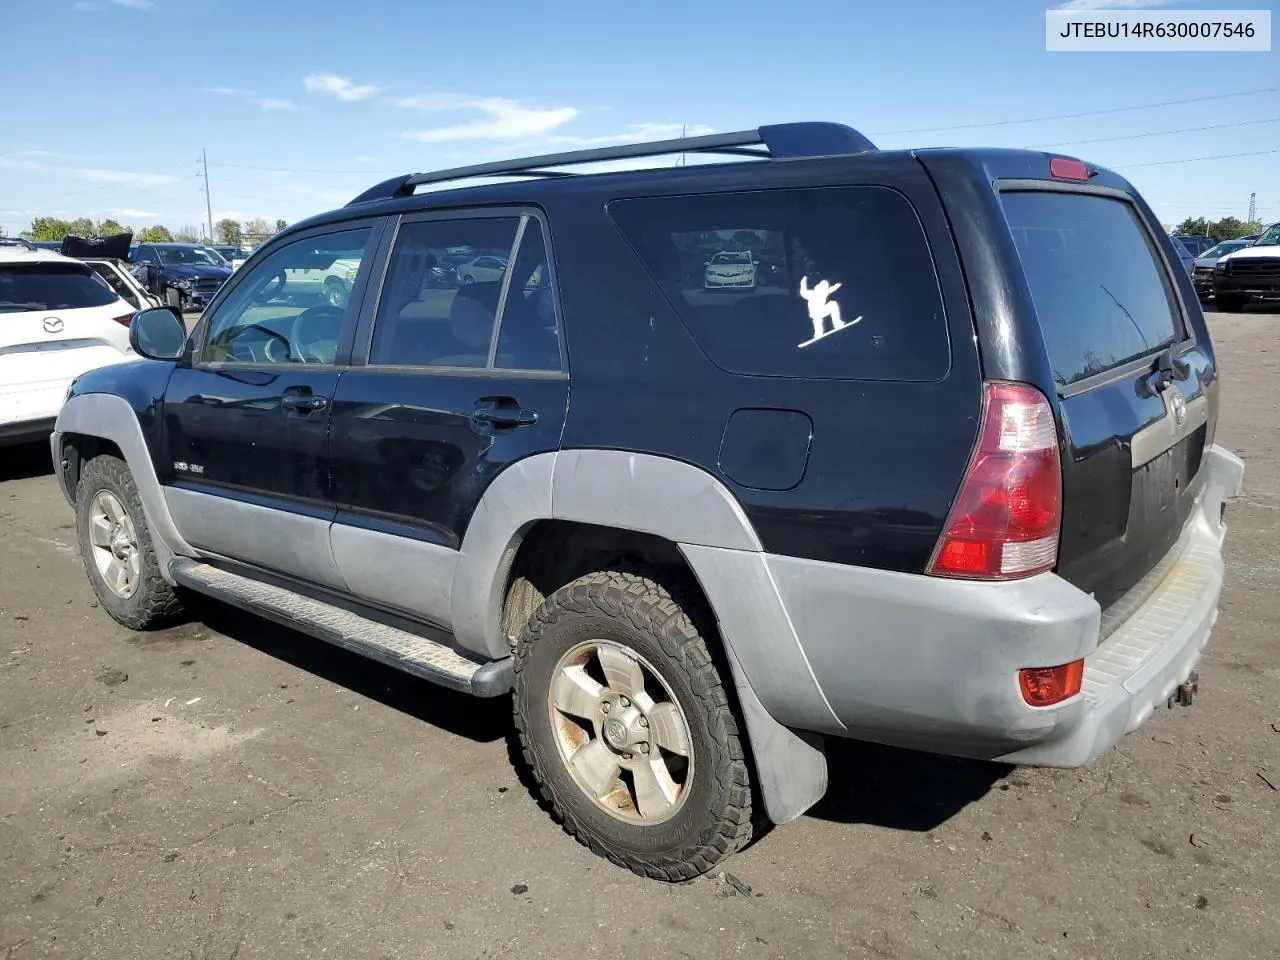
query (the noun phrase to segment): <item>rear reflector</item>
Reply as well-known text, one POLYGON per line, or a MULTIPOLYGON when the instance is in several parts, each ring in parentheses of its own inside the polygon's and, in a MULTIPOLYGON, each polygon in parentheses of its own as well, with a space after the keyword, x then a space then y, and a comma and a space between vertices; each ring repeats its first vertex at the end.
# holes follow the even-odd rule
POLYGON ((942 576, 978 579, 1012 579, 1047 571, 1055 565, 1058 551, 1061 504, 1061 471, 1055 422, 1047 398, 1031 385, 1006 382, 988 382, 985 386, 982 427, 960 489, 927 572, 942 576))
POLYGON ((1059 703, 1079 693, 1081 689, 1084 665, 1084 660, 1080 659, 1057 667, 1025 668, 1019 671, 1019 684, 1023 698, 1029 705, 1038 707, 1049 706, 1059 703))
POLYGON ((133 314, 132 313, 114 317, 115 322, 127 327, 130 324, 133 314))
POLYGON ((1088 169, 1082 161, 1065 158, 1050 158, 1050 171, 1051 175, 1058 178, 1085 181, 1089 179, 1088 169))

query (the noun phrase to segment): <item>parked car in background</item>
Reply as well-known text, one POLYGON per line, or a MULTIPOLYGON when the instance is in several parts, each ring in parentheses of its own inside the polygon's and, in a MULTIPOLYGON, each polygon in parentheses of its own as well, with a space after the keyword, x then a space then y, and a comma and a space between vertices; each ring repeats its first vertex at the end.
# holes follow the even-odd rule
POLYGON ((63 255, 77 259, 89 265, 116 293, 136 310, 140 310, 163 305, 163 300, 147 288, 146 284, 136 276, 128 261, 132 238, 131 232, 104 237, 85 239, 69 235, 61 242, 59 252, 63 255))
POLYGON ((1213 296, 1213 281, 1214 267, 1220 258, 1250 245, 1258 237, 1254 237, 1223 241, 1211 247, 1195 258, 1193 270, 1193 281, 1197 294, 1202 298, 1213 296))
POLYGON ((1190 250, 1181 241, 1179 237, 1171 235, 1170 238, 1174 247, 1178 252, 1180 261, 1189 275, 1193 275, 1194 261, 1194 257, 1190 250))
POLYGON ((505 257, 492 254, 485 254, 456 266, 456 275, 461 285, 468 285, 478 282, 500 281, 507 268, 508 262, 505 257))
POLYGON ((202 309, 210 301, 233 271, 231 265, 215 250, 203 244, 181 243, 138 243, 131 251, 130 259, 136 263, 150 263, 158 268, 162 295, 168 304, 178 307, 184 311, 202 309))
POLYGON ((354 286, 359 266, 359 259, 337 258, 317 253, 296 265, 280 270, 283 281, 279 290, 270 291, 274 298, 295 301, 299 298, 320 297, 332 307, 344 307, 354 286))
POLYGON ((48 439, 71 381, 87 371, 134 357, 128 340, 128 325, 135 310, 102 280, 89 265, 22 240, 0 239, 0 445, 48 439))
POLYGON ((247 256, 239 246, 233 245, 222 245, 221 244, 211 246, 231 267, 233 271, 242 266, 247 256))
POLYGON ((1248 246, 1221 257, 1214 266, 1213 285, 1215 304, 1219 310, 1230 312, 1239 311, 1251 302, 1280 300, 1280 223, 1274 223, 1260 233, 1257 239, 1248 246))
POLYGON ((711 289, 735 288, 750 290, 756 286, 757 276, 757 263, 750 251, 723 251, 715 254, 706 262, 704 276, 704 288, 711 289))
POLYGON ((1198 235, 1175 234, 1178 240, 1192 253, 1193 257, 1198 257, 1215 244, 1215 241, 1210 236, 1198 235))

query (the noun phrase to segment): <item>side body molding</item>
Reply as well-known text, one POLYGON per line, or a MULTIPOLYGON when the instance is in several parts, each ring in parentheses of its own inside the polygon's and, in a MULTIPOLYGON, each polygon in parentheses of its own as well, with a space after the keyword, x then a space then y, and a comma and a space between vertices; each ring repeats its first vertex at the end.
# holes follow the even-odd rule
POLYGON ((787 724, 827 730, 839 724, 822 694, 765 567, 762 546, 740 504, 720 481, 699 467, 664 457, 608 450, 568 450, 537 455, 513 465, 496 478, 480 501, 462 544, 451 596, 452 629, 459 645, 494 658, 508 655, 501 625, 502 591, 523 534, 539 519, 575 521, 652 534, 676 542, 689 562, 717 615, 746 724, 759 783, 770 819, 780 824, 799 816, 825 793, 828 773, 820 739, 795 733, 787 724))
MULTIPOLYGON (((168 579, 169 561, 175 556, 196 557, 196 552, 183 538, 173 521, 159 482, 135 411, 124 398, 110 394, 91 393, 73 396, 60 410, 51 439, 55 466, 62 458, 62 435, 79 434, 109 440, 120 449, 132 474, 157 553, 162 574, 168 579)), ((68 500, 74 503, 73 491, 67 489, 64 471, 58 470, 59 481, 68 500)))

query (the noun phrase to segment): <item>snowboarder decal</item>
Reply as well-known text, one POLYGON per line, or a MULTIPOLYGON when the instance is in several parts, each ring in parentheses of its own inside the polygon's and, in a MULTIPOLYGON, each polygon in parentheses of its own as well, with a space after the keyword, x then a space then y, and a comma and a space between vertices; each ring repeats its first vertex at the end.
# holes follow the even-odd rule
POLYGON ((841 283, 832 284, 825 279, 820 281, 811 289, 808 285, 807 275, 801 278, 799 293, 807 302, 808 312, 813 325, 813 338, 797 345, 802 348, 857 323, 862 319, 861 315, 850 321, 842 320, 838 303, 827 299, 841 287, 841 283), (831 322, 831 329, 826 329, 826 322, 829 318, 831 322))

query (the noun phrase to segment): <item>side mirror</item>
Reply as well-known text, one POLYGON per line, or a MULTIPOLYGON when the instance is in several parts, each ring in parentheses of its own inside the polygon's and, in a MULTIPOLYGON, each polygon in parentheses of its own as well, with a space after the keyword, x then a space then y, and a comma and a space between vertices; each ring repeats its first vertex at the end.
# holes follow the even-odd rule
POLYGON ((140 355, 155 360, 175 360, 181 357, 184 351, 187 333, 179 308, 166 306, 146 309, 135 313, 129 324, 129 342, 134 351, 140 355))

